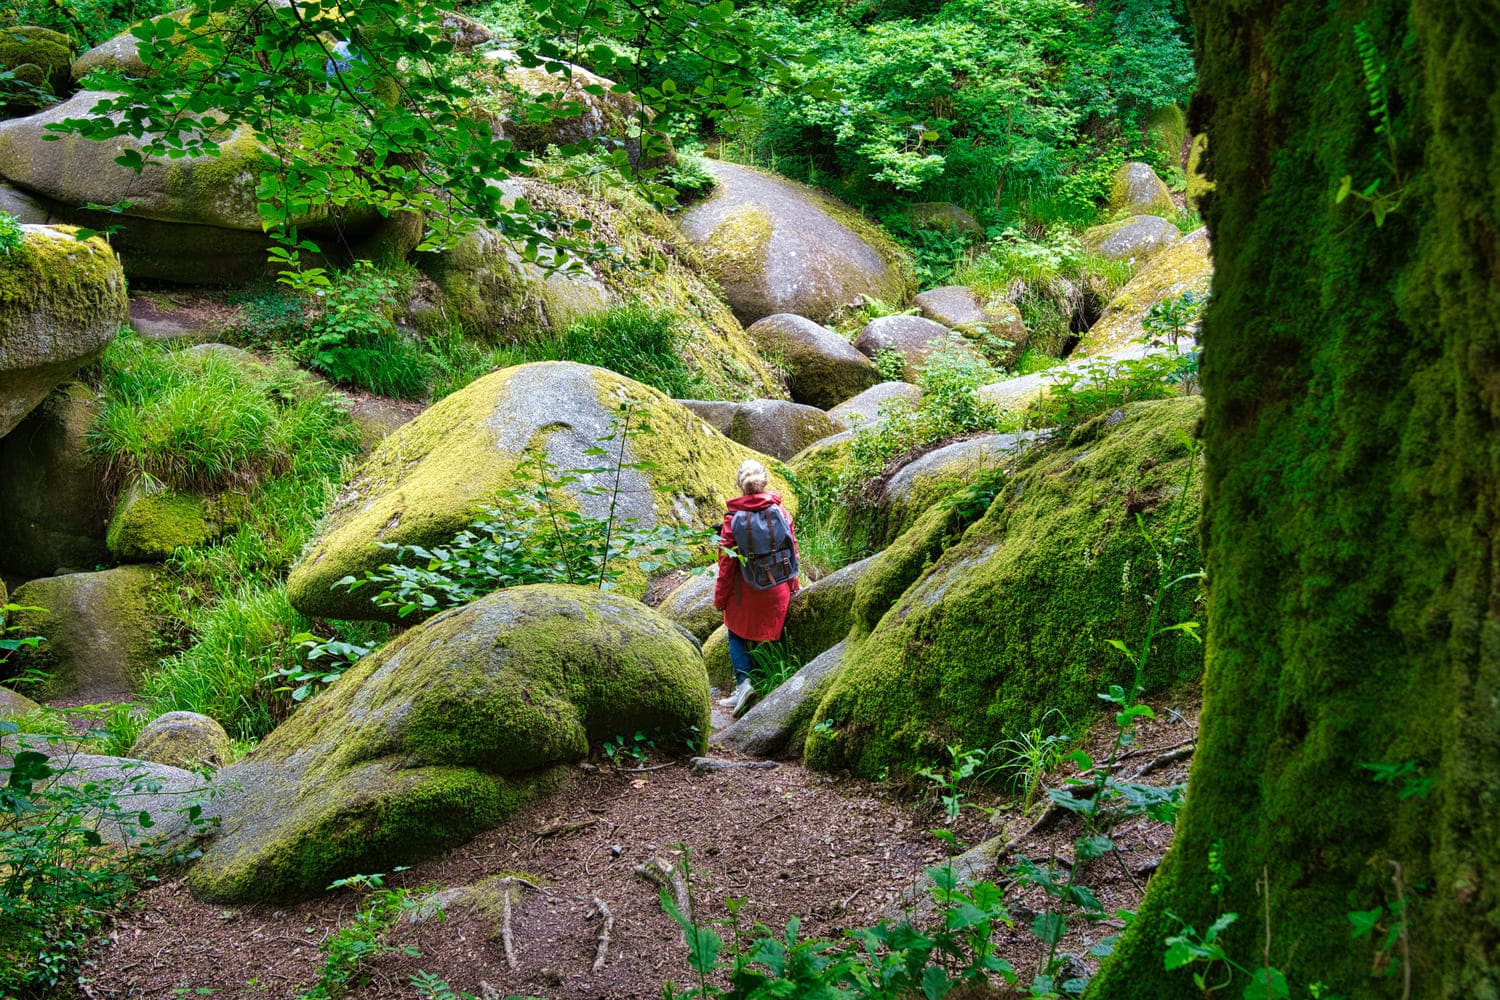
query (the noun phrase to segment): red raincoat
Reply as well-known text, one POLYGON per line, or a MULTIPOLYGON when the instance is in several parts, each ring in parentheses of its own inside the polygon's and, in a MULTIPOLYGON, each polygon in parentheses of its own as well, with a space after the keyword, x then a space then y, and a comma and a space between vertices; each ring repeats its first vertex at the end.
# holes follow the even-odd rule
MULTIPOLYGON (((734 547, 731 520, 734 512, 761 510, 781 502, 780 494, 763 492, 729 499, 720 535, 721 543, 714 600, 715 608, 723 612, 725 626, 738 636, 754 642, 773 641, 781 636, 791 594, 800 589, 800 582, 795 579, 766 590, 758 590, 745 584, 741 576, 739 561, 725 549, 734 547)), ((788 528, 792 529, 792 518, 787 513, 788 528)), ((793 529, 793 546, 796 542, 793 529)))

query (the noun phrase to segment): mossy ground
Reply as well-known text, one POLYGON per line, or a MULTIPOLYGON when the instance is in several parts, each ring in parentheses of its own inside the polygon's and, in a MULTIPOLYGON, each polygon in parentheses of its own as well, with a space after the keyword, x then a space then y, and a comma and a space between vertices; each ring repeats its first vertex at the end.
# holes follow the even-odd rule
MULTIPOLYGON (((952 513, 937 505, 882 557, 857 588, 848 664, 818 708, 817 719, 832 726, 809 736, 805 758, 811 766, 875 775, 889 768, 911 768, 938 760, 949 743, 982 749, 1034 726, 1048 709, 1082 720, 1098 705, 1097 693, 1112 683, 1128 683, 1131 667, 1108 640, 1139 644, 1163 569, 1155 555, 1196 520, 1201 489, 1188 470, 1198 459, 1188 440, 1202 403, 1191 398, 1133 405, 1076 430, 1069 440, 1028 452, 984 516, 956 542, 943 547, 952 513)), ((1157 641, 1145 685, 1151 690, 1197 674, 1203 662, 1197 644, 1174 633, 1157 641)), ((1197 619, 1198 587, 1174 589, 1163 608, 1163 623, 1197 619)), ((1197 548, 1184 538, 1174 558, 1185 573, 1199 568, 1197 548)))

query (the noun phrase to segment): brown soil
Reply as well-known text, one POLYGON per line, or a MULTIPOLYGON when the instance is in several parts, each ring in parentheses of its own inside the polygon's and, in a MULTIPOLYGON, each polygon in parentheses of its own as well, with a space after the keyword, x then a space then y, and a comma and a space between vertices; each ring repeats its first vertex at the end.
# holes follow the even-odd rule
MULTIPOLYGON (((690 982, 682 934, 662 911, 657 888, 635 870, 655 858, 678 864, 690 848, 691 890, 701 920, 725 919, 727 897, 743 897, 742 923, 761 922, 781 933, 790 917, 802 918, 802 936, 838 938, 843 930, 899 915, 919 888, 924 868, 943 860, 942 844, 927 831, 942 821, 936 798, 917 779, 902 788, 821 776, 788 762, 770 770, 736 769, 694 775, 685 762, 656 760, 639 769, 620 769, 603 762, 579 765, 567 789, 452 852, 392 876, 388 884, 427 893, 512 874, 537 887, 512 882, 514 971, 506 964, 497 914, 483 915, 467 905, 449 906, 444 918, 402 923, 386 937, 398 949, 367 961, 348 996, 357 1000, 416 998, 410 977, 421 969, 476 997, 659 998, 663 981, 690 982), (594 900, 606 903, 614 922, 605 966, 592 972, 601 926, 594 900)), ((232 906, 196 901, 179 875, 141 894, 138 907, 120 918, 96 957, 86 993, 93 998, 257 997, 292 1000, 317 981, 323 960, 318 946, 351 920, 364 897, 348 888, 297 904, 232 906)), ((959 839, 972 845, 999 836, 1013 839, 1001 869, 1020 855, 1067 870, 1080 827, 1073 815, 1059 811, 1038 825, 1041 803, 1026 817, 1016 807, 975 796, 958 823, 959 839)), ((1137 906, 1145 883, 1171 839, 1169 826, 1134 818, 1115 830, 1121 855, 1090 863, 1079 875, 1110 912, 1137 906)), ((1122 774, 1155 763, 1148 780, 1164 785, 1185 780, 1196 712, 1196 692, 1153 702, 1158 718, 1142 723, 1138 742, 1121 761, 1122 774)), ((1027 929, 1046 901, 1041 889, 1011 886, 1007 898, 1017 926, 997 934, 998 950, 1029 980, 1042 951, 1027 929)), ((1081 957, 1069 975, 1094 969, 1087 947, 1119 927, 1117 920, 1088 925, 1077 919, 1061 949, 1081 957)), ((1087 742, 1087 750, 1103 757, 1113 734, 1100 729, 1087 742)), ((1005 887, 1013 881, 1002 869, 987 876, 1005 887)), ((1045 783, 1057 788, 1066 775, 1051 774, 1045 783)))

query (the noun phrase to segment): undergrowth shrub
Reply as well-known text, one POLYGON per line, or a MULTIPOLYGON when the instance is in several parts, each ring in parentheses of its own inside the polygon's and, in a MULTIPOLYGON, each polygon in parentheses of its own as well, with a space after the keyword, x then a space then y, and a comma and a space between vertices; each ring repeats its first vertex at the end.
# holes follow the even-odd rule
POLYGON ((1011 228, 956 268, 951 278, 955 283, 973 286, 983 296, 998 295, 1017 305, 1034 348, 1059 357, 1072 339, 1087 330, 1117 289, 1127 282, 1133 272, 1128 262, 1111 261, 1083 249, 1077 239, 1066 233, 1035 239, 1011 228))
POLYGON ((1051 391, 1033 404, 1025 415, 1029 426, 1065 428, 1075 426, 1096 415, 1129 403, 1191 394, 1197 391, 1200 352, 1196 349, 1178 349, 1174 346, 1171 350, 1137 359, 1116 359, 1102 358, 1082 366, 1060 369, 1045 376, 1052 384, 1051 391))

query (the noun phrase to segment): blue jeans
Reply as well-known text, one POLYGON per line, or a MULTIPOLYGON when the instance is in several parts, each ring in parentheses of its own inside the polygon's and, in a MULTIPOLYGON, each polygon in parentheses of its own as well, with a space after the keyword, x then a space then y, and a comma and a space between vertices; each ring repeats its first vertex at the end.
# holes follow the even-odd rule
POLYGON ((727 629, 728 634, 729 652, 735 676, 736 684, 748 680, 750 675, 753 663, 750 653, 748 641, 727 629))

